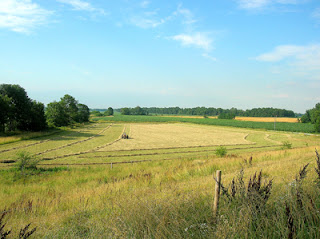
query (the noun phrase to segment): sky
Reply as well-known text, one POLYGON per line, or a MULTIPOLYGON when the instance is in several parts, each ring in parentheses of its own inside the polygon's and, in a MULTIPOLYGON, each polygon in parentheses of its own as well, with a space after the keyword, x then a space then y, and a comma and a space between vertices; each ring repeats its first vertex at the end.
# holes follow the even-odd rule
POLYGON ((115 108, 140 106, 145 107, 193 107, 197 106, 246 109, 261 107, 285 108, 302 114, 320 102, 320 0, 314 0, 130 0, 0 0, 0 84, 18 84, 26 90, 30 98, 47 104, 53 101, 59 101, 66 93, 74 96, 79 102, 87 105, 91 108, 106 108, 110 106, 115 108))

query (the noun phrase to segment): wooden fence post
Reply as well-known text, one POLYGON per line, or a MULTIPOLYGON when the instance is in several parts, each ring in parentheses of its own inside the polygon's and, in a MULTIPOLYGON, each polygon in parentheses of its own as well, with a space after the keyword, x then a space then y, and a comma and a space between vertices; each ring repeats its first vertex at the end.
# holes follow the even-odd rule
POLYGON ((216 173, 216 179, 215 190, 214 201, 213 212, 215 217, 217 216, 219 203, 220 191, 221 175, 221 170, 217 170, 216 173))
POLYGON ((111 170, 113 167, 113 163, 111 161, 111 170))

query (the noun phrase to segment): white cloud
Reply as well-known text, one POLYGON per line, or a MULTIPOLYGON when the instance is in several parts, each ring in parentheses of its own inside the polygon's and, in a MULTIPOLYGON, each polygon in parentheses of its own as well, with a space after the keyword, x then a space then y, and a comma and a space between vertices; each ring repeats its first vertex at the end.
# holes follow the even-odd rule
POLYGON ((210 51, 212 48, 212 42, 213 40, 209 37, 207 33, 199 32, 195 32, 197 33, 189 34, 184 34, 176 35, 170 38, 176 41, 180 41, 183 46, 191 46, 203 49, 207 51, 210 51))
POLYGON ((146 29, 149 28, 155 28, 165 23, 166 21, 166 19, 156 19, 151 17, 143 16, 134 16, 130 18, 130 23, 138 27, 146 29))
POLYGON ((275 4, 281 4, 285 5, 292 4, 297 4, 305 2, 305 0, 237 0, 239 7, 245 9, 251 10, 256 9, 261 9, 270 5, 275 4))
POLYGON ((80 11, 97 12, 104 15, 105 14, 106 14, 104 10, 100 8, 96 8, 91 5, 91 3, 81 0, 56 0, 61 3, 71 5, 75 11, 80 11))
POLYGON ((316 8, 312 14, 312 17, 316 19, 320 20, 320 8, 317 8, 317 10, 316 8))
POLYGON ((182 20, 182 23, 187 25, 195 23, 197 21, 194 16, 194 15, 189 9, 185 8, 183 8, 181 4, 179 4, 177 10, 171 15, 175 16, 179 16, 179 15, 183 16, 184 20, 182 20))
POLYGON ((142 1, 140 4, 141 7, 143 8, 147 8, 149 6, 150 2, 151 1, 144 0, 146 1, 142 1))
POLYGON ((216 58, 212 56, 207 53, 203 53, 202 55, 203 57, 212 61, 217 61, 217 58, 216 58))
POLYGON ((263 7, 269 4, 270 2, 270 0, 239 0, 238 3, 241 8, 248 9, 254 9, 263 7))
POLYGON ((277 62, 285 60, 289 60, 290 64, 298 67, 305 70, 320 70, 320 44, 315 44, 311 45, 304 46, 288 45, 277 46, 274 50, 268 53, 265 53, 255 58, 256 60, 260 61, 273 62, 277 62))
POLYGON ((37 4, 29 0, 0 0, 0 28, 6 28, 16 32, 28 33, 34 28, 47 22, 48 16, 52 14, 52 12, 44 9, 37 4))

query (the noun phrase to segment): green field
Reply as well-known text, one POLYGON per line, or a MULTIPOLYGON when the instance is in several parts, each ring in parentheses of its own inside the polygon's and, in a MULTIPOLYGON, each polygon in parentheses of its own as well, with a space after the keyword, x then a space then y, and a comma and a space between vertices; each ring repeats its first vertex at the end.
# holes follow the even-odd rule
POLYGON ((150 116, 144 116, 122 115, 116 115, 112 117, 94 117, 93 120, 95 121, 99 121, 101 120, 109 122, 151 122, 155 123, 168 122, 181 122, 208 125, 227 126, 243 128, 259 129, 274 130, 274 126, 277 131, 300 132, 309 133, 314 133, 314 127, 312 124, 292 123, 277 122, 275 127, 274 122, 260 122, 246 121, 226 120, 206 118, 200 119, 202 118, 182 118, 172 117, 150 116))
MULTIPOLYGON (((11 238, 16 238, 21 228, 29 223, 37 229, 32 238, 221 238, 285 238, 288 232, 285 215, 285 202, 289 204, 295 218, 296 236, 307 235, 319 235, 317 221, 320 217, 316 214, 306 227, 302 215, 294 205, 294 185, 288 192, 288 185, 293 182, 301 167, 307 163, 311 163, 304 191, 306 197, 318 198, 319 193, 310 186, 316 178, 316 172, 311 167, 315 166, 315 156, 314 149, 320 146, 319 136, 299 133, 272 131, 199 124, 166 122, 146 123, 125 121, 115 122, 115 116, 112 122, 97 122, 43 137, 0 145, 0 210, 9 212, 5 217, 6 229, 12 229, 11 238), (212 206, 214 183, 212 176, 217 169, 222 170, 223 185, 228 185, 243 168, 245 182, 255 172, 262 170, 264 180, 273 179, 272 195, 265 209, 258 214, 273 213, 267 220, 261 221, 260 215, 256 220, 260 220, 260 228, 240 218, 252 218, 252 209, 237 201, 230 202, 226 197, 222 197, 219 221, 212 215, 212 206), (28 152, 41 160, 36 169, 21 171, 15 169, 17 154, 22 151, 28 152), (216 156, 216 150, 222 146, 227 149, 227 157, 216 156), (123 132, 129 133, 129 139, 120 139, 123 132), (273 214, 275 210, 280 211, 282 215, 273 214)), ((319 200, 312 199, 317 208, 320 204, 319 200)), ((141 117, 128 117, 132 119, 149 119, 141 117)))

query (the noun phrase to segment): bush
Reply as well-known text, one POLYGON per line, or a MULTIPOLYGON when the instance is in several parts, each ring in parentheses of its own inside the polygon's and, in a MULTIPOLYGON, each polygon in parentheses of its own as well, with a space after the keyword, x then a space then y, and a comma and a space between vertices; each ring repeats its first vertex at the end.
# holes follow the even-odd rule
POLYGON ((16 165, 17 169, 22 172, 26 169, 35 169, 37 168, 37 164, 41 161, 30 154, 30 153, 22 151, 17 154, 16 165))
POLYGON ((215 154, 220 157, 222 157, 226 156, 227 152, 227 149, 225 147, 221 146, 220 147, 216 149, 215 154))
POLYGON ((288 142, 289 141, 285 141, 282 143, 282 147, 280 148, 285 149, 291 149, 292 147, 292 143, 288 142))

